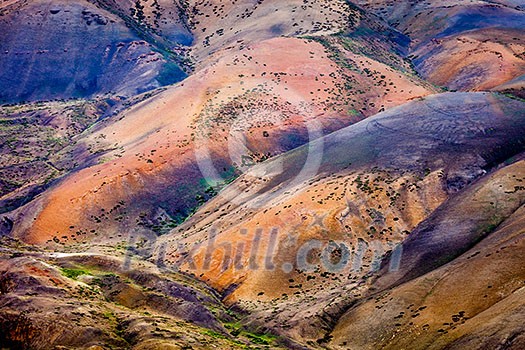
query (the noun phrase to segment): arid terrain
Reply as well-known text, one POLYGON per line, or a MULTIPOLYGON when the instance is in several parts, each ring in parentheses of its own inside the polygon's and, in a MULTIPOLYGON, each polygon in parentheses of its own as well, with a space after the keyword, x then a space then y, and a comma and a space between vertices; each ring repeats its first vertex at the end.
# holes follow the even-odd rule
POLYGON ((517 0, 478 1, 215 0, 0 0, 0 349, 525 349, 525 266, 522 255, 525 244, 525 4, 517 0))

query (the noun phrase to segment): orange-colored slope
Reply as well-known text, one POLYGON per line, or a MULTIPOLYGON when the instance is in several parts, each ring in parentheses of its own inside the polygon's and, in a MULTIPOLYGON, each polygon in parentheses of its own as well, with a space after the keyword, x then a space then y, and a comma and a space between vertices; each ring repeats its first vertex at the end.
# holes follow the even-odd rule
POLYGON ((398 104, 415 97, 430 94, 429 90, 398 72, 363 57, 359 66, 374 68, 374 75, 350 72, 358 85, 354 90, 342 91, 344 79, 338 66, 329 59, 324 47, 317 43, 300 39, 276 38, 238 50, 228 51, 182 83, 93 128, 78 144, 98 155, 98 163, 72 174, 33 203, 21 210, 13 233, 32 243, 44 243, 56 237, 65 244, 90 239, 97 235, 115 239, 142 230, 136 224, 142 214, 154 215, 159 210, 169 212, 171 206, 193 198, 202 185, 202 175, 196 165, 194 149, 205 145, 213 156, 231 165, 225 150, 232 127, 252 116, 244 112, 252 107, 265 118, 267 107, 277 108, 272 120, 240 126, 252 153, 280 153, 289 149, 285 142, 292 133, 307 139, 305 121, 314 120, 322 126, 321 133, 335 130, 376 112, 380 108, 398 104), (401 88, 392 88, 390 92, 384 92, 375 75, 381 75, 400 83, 401 88), (205 124, 213 119, 213 130, 205 130, 205 124), (263 102, 259 108, 252 103, 263 102), (211 131, 210 138, 202 136, 211 131), (242 108, 235 110, 238 101, 242 108))
POLYGON ((432 41, 432 43, 417 50, 413 55, 427 57, 419 67, 424 74, 431 81, 439 85, 446 86, 452 89, 477 91, 492 89, 525 74, 525 38, 519 30, 504 30, 492 29, 475 31, 432 41))

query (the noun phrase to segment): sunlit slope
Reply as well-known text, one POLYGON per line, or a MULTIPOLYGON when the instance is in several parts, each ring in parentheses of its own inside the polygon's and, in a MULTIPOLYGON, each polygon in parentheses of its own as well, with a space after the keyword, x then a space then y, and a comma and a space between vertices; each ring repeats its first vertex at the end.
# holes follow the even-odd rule
POLYGON ((0 345, 10 347, 133 348, 256 348, 405 349, 523 348, 523 265, 525 112, 524 5, 516 0, 404 1, 220 0, 0 0, 0 88, 0 127, 0 345))
POLYGON ((525 164, 522 159, 485 177, 447 202, 419 226, 403 244, 403 253, 398 272, 389 272, 385 269, 377 280, 370 284, 380 291, 352 308, 340 319, 331 335, 333 348, 356 347, 366 349, 384 348, 433 349, 496 348, 500 347, 518 349, 524 346, 522 317, 524 308, 523 297, 525 271, 521 262, 524 246, 523 235, 524 231, 525 173, 525 164))
POLYGON ((189 24, 195 34, 195 43, 194 54, 201 60, 206 59, 207 55, 227 47, 242 47, 248 44, 271 38, 283 36, 323 35, 332 34, 345 30, 353 25, 357 18, 356 11, 344 0, 329 1, 325 0, 319 1, 302 0, 282 1, 277 0, 245 1, 192 0, 187 2, 187 11, 189 15, 189 24))
POLYGON ((451 1, 429 2, 394 1, 357 1, 365 8, 376 13, 412 39, 410 57, 420 72, 432 82, 452 89, 463 90, 485 90, 494 88, 525 74, 525 38, 523 34, 525 26, 525 9, 516 2, 508 1, 451 1))
POLYGON ((182 275, 161 270, 154 264, 133 258, 116 248, 106 247, 101 252, 81 253, 49 253, 2 236, 0 256, 0 328, 0 341, 3 347, 16 348, 42 348, 67 347, 81 349, 113 348, 138 350, 166 348, 182 348, 190 343, 199 348, 252 349, 268 344, 277 349, 286 348, 287 341, 254 329, 240 327, 236 335, 230 334, 231 328, 238 323, 238 314, 223 305, 215 292, 205 285, 182 275))
POLYGON ((390 251, 452 194, 460 191, 495 166, 523 149, 525 121, 522 102, 497 95, 482 93, 447 93, 426 98, 377 115, 257 166, 239 178, 203 207, 188 221, 165 237, 166 247, 162 248, 169 260, 222 292, 229 302, 239 302, 249 309, 259 310, 267 322, 295 336, 316 338, 323 335, 323 329, 329 329, 331 320, 343 310, 348 300, 357 297, 349 292, 362 283, 361 279, 377 266, 382 255, 390 251), (336 273, 325 273, 322 269, 310 272, 296 270, 296 258, 302 245, 313 239, 323 242, 343 242, 350 245, 353 259, 359 259, 358 263, 350 263, 347 270, 336 273), (277 233, 273 261, 274 269, 263 268, 273 231, 277 233), (255 258, 262 268, 250 269, 250 250, 257 239, 260 248, 255 258), (230 257, 240 256, 242 269, 224 262, 228 243, 231 247, 230 257), (205 264, 211 234, 215 248, 209 262, 205 264), (302 311, 295 315, 295 304, 300 305, 302 311), (190 250, 192 259, 185 258, 190 250), (259 230, 260 239, 255 238, 259 230))
POLYGON ((214 194, 217 183, 206 181, 202 167, 203 157, 211 159, 223 183, 230 181, 253 164, 306 143, 310 140, 358 121, 381 110, 433 92, 429 86, 417 78, 363 55, 348 52, 351 64, 343 66, 333 60, 333 53, 317 42, 303 39, 277 38, 247 47, 240 51, 227 52, 221 57, 181 83, 117 115, 102 121, 86 131, 76 144, 63 150, 75 155, 77 162, 81 167, 33 202, 9 215, 14 224, 12 234, 35 243, 44 243, 53 239, 65 244, 98 238, 103 240, 129 234, 156 234, 166 232, 187 218, 195 208, 214 194), (391 87, 383 92, 384 85, 391 87))

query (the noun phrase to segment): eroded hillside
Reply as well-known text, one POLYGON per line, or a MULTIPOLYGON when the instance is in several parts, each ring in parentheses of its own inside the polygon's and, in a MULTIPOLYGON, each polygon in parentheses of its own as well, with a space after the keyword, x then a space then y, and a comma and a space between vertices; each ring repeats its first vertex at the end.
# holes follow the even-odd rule
POLYGON ((0 88, 0 173, 0 345, 10 348, 50 349, 55 347, 137 349, 179 348, 406 349, 523 348, 523 233, 525 114, 523 79, 525 68, 524 8, 519 1, 238 1, 190 0, 86 1, 0 0, 0 88))

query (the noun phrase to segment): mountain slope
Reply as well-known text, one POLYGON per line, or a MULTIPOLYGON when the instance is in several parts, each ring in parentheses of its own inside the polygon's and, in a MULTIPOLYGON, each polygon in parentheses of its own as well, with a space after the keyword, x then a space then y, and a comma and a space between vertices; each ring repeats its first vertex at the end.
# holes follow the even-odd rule
POLYGON ((516 0, 407 1, 217 0, 0 0, 0 88, 0 142, 0 345, 11 348, 146 349, 170 348, 319 349, 406 349, 523 348, 523 243, 525 180, 524 22, 525 8, 516 0))
POLYGON ((114 232, 131 232, 138 235, 153 235, 166 232, 186 219, 200 205, 214 194, 216 190, 255 163, 297 147, 324 134, 341 128, 387 108, 398 105, 417 97, 428 95, 436 90, 413 74, 397 55, 374 57, 348 46, 354 42, 352 38, 320 40, 289 38, 274 38, 238 50, 226 49, 211 58, 207 65, 180 84, 163 91, 128 110, 100 121, 77 139, 74 145, 64 148, 62 154, 75 154, 74 162, 81 165, 67 173, 44 194, 31 203, 7 215, 13 225, 11 234, 34 243, 45 243, 54 239, 64 243, 97 239, 116 238, 114 232), (209 159, 213 159, 214 181, 206 181, 211 176, 202 168, 210 168, 209 159), (278 54, 283 60, 273 60, 278 54), (229 154, 222 152, 227 146, 229 154))
POLYGON ((525 74, 525 42, 522 34, 525 27, 525 9, 512 2, 504 1, 448 1, 434 2, 380 1, 359 1, 358 3, 382 17, 400 31, 412 39, 410 55, 419 72, 434 83, 456 90, 472 90, 476 91, 494 88, 525 74))
POLYGON ((522 318, 524 308, 522 296, 525 270, 519 260, 523 247, 524 197, 525 163, 520 160, 489 175, 446 203, 412 232, 410 236, 402 245, 403 253, 399 271, 389 273, 386 268, 377 280, 370 284, 380 291, 345 313, 332 333, 334 348, 356 347, 366 349, 384 348, 389 349, 405 348, 410 349, 427 348, 431 349, 492 348, 520 348, 524 346, 522 318), (359 332, 366 318, 366 327, 373 332, 359 332), (405 336, 396 337, 400 332, 405 336))
MULTIPOLYGON (((3 34, 0 38, 0 64, 3 68, 0 72, 0 102, 13 102, 88 97, 111 92, 116 95, 129 96, 182 80, 187 75, 178 65, 177 56, 168 54, 152 40, 134 27, 132 19, 120 17, 87 1, 55 1, 36 0, 32 1, 19 1, 9 4, 3 4, 0 10, 0 30, 3 34), (11 30, 13 26, 18 30, 11 30)), ((181 27, 180 32, 187 36, 191 34, 181 27)), ((188 40, 181 40, 182 45, 188 40)))
POLYGON ((163 254, 171 265, 190 273, 222 292, 228 302, 240 304, 254 313, 254 321, 263 317, 266 323, 296 338, 316 339, 323 337, 323 329, 330 329, 333 320, 356 295, 352 291, 366 280, 369 272, 377 268, 384 254, 393 250, 398 243, 410 240, 409 232, 425 219, 451 195, 461 190, 494 166, 523 149, 523 102, 496 95, 450 93, 437 95, 393 109, 348 127, 255 167, 226 188, 181 226, 157 243, 157 254, 163 254), (314 258, 315 270, 306 270, 300 264, 301 250, 313 241, 320 242, 321 251, 331 245, 345 243, 350 253, 350 259, 341 271, 326 269, 314 258), (301 305, 301 312, 297 314, 296 305, 301 305), (248 268, 254 264, 260 268, 248 268), (267 284, 269 278, 275 283, 267 284))
POLYGON ((132 258, 121 250, 108 247, 97 253, 53 253, 42 251, 5 237, 1 239, 0 254, 0 339, 2 346, 10 348, 34 348, 45 349, 63 346, 78 348, 156 349, 170 347, 181 348, 190 343, 199 348, 217 347, 227 349, 255 349, 263 344, 278 349, 285 348, 286 342, 270 334, 259 333, 254 329, 245 328, 235 336, 229 333, 229 328, 236 324, 239 315, 233 310, 228 310, 210 288, 183 275, 161 270, 156 265, 132 258))

